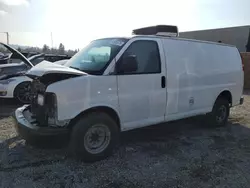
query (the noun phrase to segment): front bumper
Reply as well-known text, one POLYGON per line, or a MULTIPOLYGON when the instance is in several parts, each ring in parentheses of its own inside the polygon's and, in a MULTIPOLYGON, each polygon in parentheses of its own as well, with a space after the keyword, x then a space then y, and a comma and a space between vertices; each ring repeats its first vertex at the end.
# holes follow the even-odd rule
POLYGON ((17 108, 13 116, 15 123, 15 128, 19 135, 24 139, 31 142, 42 139, 47 141, 53 139, 61 139, 65 140, 68 139, 69 135, 69 129, 67 128, 59 128, 46 126, 40 127, 42 126, 38 126, 31 122, 30 118, 26 115, 25 116, 25 111, 27 111, 29 106, 30 105, 24 105, 23 107, 17 108))

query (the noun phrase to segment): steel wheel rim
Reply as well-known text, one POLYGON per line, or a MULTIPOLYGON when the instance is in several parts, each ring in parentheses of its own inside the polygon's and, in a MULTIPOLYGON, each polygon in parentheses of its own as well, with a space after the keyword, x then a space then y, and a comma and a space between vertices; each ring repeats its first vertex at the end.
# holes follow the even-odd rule
POLYGON ((23 102, 24 103, 29 102, 31 98, 30 93, 30 84, 28 83, 24 83, 26 84, 22 84, 18 89, 17 97, 19 101, 23 102))
POLYGON ((89 128, 84 136, 84 146, 87 151, 92 154, 97 154, 103 152, 108 146, 110 142, 111 134, 109 129, 106 125, 102 124, 95 124, 89 128))
POLYGON ((225 106, 223 106, 225 105, 221 106, 218 110, 216 117, 216 120, 218 123, 222 123, 225 119, 227 114, 227 110, 225 106))

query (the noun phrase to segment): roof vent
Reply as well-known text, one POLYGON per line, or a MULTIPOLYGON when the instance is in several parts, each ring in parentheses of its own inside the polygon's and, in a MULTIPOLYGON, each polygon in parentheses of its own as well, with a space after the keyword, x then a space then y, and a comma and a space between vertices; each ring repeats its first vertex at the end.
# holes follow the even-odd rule
POLYGON ((153 26, 141 28, 133 30, 132 34, 137 35, 152 35, 165 36, 169 36, 178 37, 179 35, 178 31, 178 27, 177 26, 163 25, 156 25, 158 26, 153 26))

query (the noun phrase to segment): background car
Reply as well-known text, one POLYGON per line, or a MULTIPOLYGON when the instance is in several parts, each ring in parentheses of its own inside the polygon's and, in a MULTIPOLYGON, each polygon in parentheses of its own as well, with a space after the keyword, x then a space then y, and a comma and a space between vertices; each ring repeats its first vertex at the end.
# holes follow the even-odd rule
POLYGON ((3 64, 9 63, 10 58, 11 54, 4 54, 0 52, 0 65, 3 64))
MULTIPOLYGON (((16 74, 21 72, 25 72, 30 69, 30 66, 28 66, 23 62, 19 62, 21 63, 11 63, 1 64, 0 67, 0 80, 3 79, 5 79, 5 76, 16 74)), ((70 56, 64 55, 43 54, 37 54, 39 55, 34 55, 28 58, 29 61, 34 65, 36 65, 45 60, 50 62, 54 62, 63 60, 67 60, 65 61, 60 62, 60 64, 64 64, 69 58, 70 60, 70 56)))
POLYGON ((22 61, 19 63, 9 63, 0 65, 0 98, 14 98, 18 100, 19 102, 24 103, 29 103, 30 101, 30 84, 32 80, 29 78, 25 76, 25 71, 26 72, 32 67, 38 64, 43 61, 57 62, 63 60, 59 64, 63 65, 69 58, 70 60, 70 56, 64 55, 44 54, 40 54, 34 55, 26 59, 25 55, 20 53, 20 52, 7 45, 3 44, 7 49, 11 50, 12 56, 16 57, 14 58, 16 59, 18 58, 22 61), (32 64, 32 65, 27 64, 23 63, 28 59, 32 64))

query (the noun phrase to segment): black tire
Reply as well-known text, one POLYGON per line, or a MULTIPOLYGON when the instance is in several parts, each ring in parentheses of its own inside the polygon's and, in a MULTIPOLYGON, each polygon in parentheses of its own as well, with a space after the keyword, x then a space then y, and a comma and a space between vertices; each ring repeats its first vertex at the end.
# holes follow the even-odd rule
MULTIPOLYGON (((73 125, 73 129, 71 135, 69 147, 71 154, 72 154, 78 158, 86 162, 92 162, 96 161, 101 160, 111 155, 114 148, 117 144, 119 139, 119 131, 117 123, 108 115, 106 113, 100 112, 94 112, 84 116, 80 119, 77 121, 75 125, 73 125), (86 143, 89 143, 86 138, 90 138, 88 136, 89 131, 96 125, 105 125, 108 129, 110 132, 110 140, 107 146, 102 151, 95 153, 91 153, 86 145, 89 145, 86 143)), ((96 133, 91 132, 92 134, 91 136, 96 133)), ((105 136, 105 139, 108 138, 108 136, 105 136)))
POLYGON ((23 104, 26 104, 31 102, 30 89, 31 82, 27 81, 26 81, 24 82, 23 82, 19 84, 18 84, 14 90, 14 98, 19 102, 23 104))
POLYGON ((218 127, 225 126, 227 124, 229 115, 230 114, 230 110, 229 101, 223 98, 218 98, 215 103, 213 107, 213 108, 212 112, 208 114, 206 119, 209 126, 212 127, 218 127))

